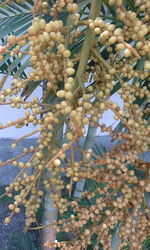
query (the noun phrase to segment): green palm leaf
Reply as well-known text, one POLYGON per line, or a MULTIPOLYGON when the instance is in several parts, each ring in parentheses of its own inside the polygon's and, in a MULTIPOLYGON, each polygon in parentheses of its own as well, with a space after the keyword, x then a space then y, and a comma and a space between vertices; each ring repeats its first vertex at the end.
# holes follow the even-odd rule
MULTIPOLYGON (((32 6, 34 2, 32 1, 27 1, 27 2, 23 4, 17 3, 12 2, 6 5, 3 5, 0 9, 0 17, 1 15, 0 21, 0 25, 1 29, 0 38, 2 40, 2 44, 3 46, 7 43, 7 39, 8 35, 12 34, 16 36, 19 36, 26 33, 28 28, 31 24, 32 23, 32 19, 31 6, 32 6)), ((24 71, 25 67, 22 67, 21 61, 23 60, 15 57, 13 58, 7 54, 0 63, 0 73, 13 75, 21 68, 20 72, 20 76, 22 77, 26 77, 26 75, 24 71)), ((21 50, 24 51, 25 49, 21 50)), ((28 65, 27 63, 26 66, 28 65)))

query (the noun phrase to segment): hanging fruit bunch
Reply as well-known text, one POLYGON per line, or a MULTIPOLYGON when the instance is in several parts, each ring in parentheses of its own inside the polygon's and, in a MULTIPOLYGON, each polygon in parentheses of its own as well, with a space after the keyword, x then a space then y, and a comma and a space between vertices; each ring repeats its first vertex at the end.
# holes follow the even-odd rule
MULTIPOLYGON (((26 230, 32 227, 32 223, 36 223, 36 213, 40 206, 47 191, 50 191, 49 197, 59 212, 59 217, 50 225, 41 225, 41 228, 51 228, 60 235, 63 231, 67 238, 70 231, 73 235, 72 239, 64 241, 46 241, 45 248, 57 247, 61 249, 99 249, 102 245, 105 250, 112 249, 114 233, 117 226, 120 242, 118 246, 120 250, 129 244, 132 250, 142 249, 142 243, 149 234, 149 206, 145 194, 150 192, 150 164, 139 156, 149 150, 150 140, 149 110, 150 94, 150 87, 149 83, 150 75, 150 2, 138 0, 132 1, 113 0, 105 1, 100 0, 86 1, 61 0, 53 1, 36 0, 31 6, 30 13, 30 23, 28 30, 24 30, 23 34, 15 35, 15 32, 7 36, 7 42, 0 47, 0 57, 2 65, 7 57, 14 57, 18 59, 15 73, 10 66, 7 70, 7 75, 13 75, 9 89, 4 87, 6 76, 1 81, 0 106, 7 105, 11 108, 18 109, 24 108, 24 117, 4 124, 0 123, 0 129, 4 129, 14 125, 18 129, 30 124, 36 127, 31 133, 23 136, 12 144, 12 148, 16 148, 19 141, 30 136, 38 134, 37 147, 24 148, 23 153, 17 157, 1 163, 0 168, 10 163, 15 167, 19 166, 20 170, 13 183, 8 186, 4 195, 14 198, 14 202, 8 206, 11 212, 9 217, 5 218, 5 223, 9 223, 13 215, 20 212, 20 205, 25 206, 26 224, 26 230), (119 141, 110 151, 99 154, 95 153, 92 145, 95 135, 101 133, 108 133, 113 139, 119 141), (102 123, 101 119, 107 110, 113 111, 116 127, 102 123), (73 192, 76 185, 86 181, 86 185, 82 189, 78 198, 74 197, 73 192), (115 93, 121 96, 123 107, 112 101, 111 96, 115 93), (40 99, 34 94, 34 90, 42 85, 44 91, 40 99), (26 162, 19 160, 26 155, 30 156, 26 162), (90 182, 95 184, 92 190, 88 188, 90 182), (85 143, 84 148, 80 142, 85 136, 85 143), (32 99, 28 100, 31 94, 35 95, 32 99), (81 156, 76 158, 76 152, 81 156), (66 184, 64 175, 69 183, 66 184), (30 73, 25 73, 27 68, 30 73), (61 130, 63 139, 61 140, 61 130)), ((12 6, 14 1, 3 1, 0 5, 2 9, 6 4, 12 6)), ((24 9, 26 1, 16 1, 16 5, 21 3, 24 9)))

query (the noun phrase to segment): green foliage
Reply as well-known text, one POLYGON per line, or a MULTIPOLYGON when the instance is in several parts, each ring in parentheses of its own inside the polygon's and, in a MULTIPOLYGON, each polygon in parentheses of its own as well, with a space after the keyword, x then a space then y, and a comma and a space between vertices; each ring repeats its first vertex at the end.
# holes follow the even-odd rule
MULTIPOLYGON (((31 5, 33 5, 33 1, 27 1, 27 3, 19 3, 13 2, 9 3, 9 5, 6 4, 0 7, 0 26, 1 28, 0 39, 3 46, 7 44, 7 37, 12 34, 16 36, 26 34, 27 30, 31 24, 32 20, 31 5)), ((17 74, 19 70, 21 78, 26 78, 26 75, 24 71, 25 67, 24 68, 24 62, 22 66, 21 62, 21 59, 16 58, 11 56, 7 54, 0 63, 0 73, 14 75, 17 71, 17 74)), ((23 52, 26 49, 24 48, 23 52)), ((25 65, 27 66, 26 63, 25 61, 25 65)), ((26 56, 23 57, 26 58, 26 56)), ((1 3, 2 5, 2 0, 1 3)))
POLYGON ((146 236, 148 237, 144 240, 143 244, 142 248, 143 246, 143 250, 149 250, 150 248, 150 236, 146 236))
MULTIPOLYGON (((143 241, 142 246, 142 250, 149 250, 150 248, 150 236, 147 236, 145 240, 143 241)), ((124 250, 130 250, 130 244, 128 240, 127 242, 127 246, 122 249, 124 250)))

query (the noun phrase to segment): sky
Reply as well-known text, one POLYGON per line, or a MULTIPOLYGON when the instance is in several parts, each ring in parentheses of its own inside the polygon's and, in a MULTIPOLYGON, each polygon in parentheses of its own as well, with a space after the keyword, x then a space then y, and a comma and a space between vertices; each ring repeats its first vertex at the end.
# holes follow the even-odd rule
MULTIPOLYGON (((24 109, 22 108, 18 109, 14 108, 12 108, 8 105, 0 105, 0 123, 1 121, 4 126, 8 121, 14 121, 19 118, 23 118, 24 116, 24 109)), ((0 138, 18 138, 26 134, 31 132, 36 129, 36 127, 30 124, 29 126, 25 126, 22 128, 17 129, 13 126, 10 127, 2 130, 0 130, 0 138)), ((41 97, 42 92, 42 88, 40 87, 35 90, 35 92, 31 96, 29 99, 30 101, 36 94, 36 96, 41 97)), ((9 77, 6 82, 3 89, 5 89, 9 87, 11 83, 11 77, 9 77)), ((0 79, 2 79, 2 75, 0 75, 0 79)), ((35 137, 35 135, 31 137, 35 137)))

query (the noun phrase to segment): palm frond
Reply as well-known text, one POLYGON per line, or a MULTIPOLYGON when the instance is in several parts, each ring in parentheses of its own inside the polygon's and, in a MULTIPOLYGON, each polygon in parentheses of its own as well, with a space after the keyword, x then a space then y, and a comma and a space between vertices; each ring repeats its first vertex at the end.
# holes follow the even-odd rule
MULTIPOLYGON (((32 21, 32 14, 31 10, 34 3, 33 1, 26 1, 25 3, 21 3, 11 2, 5 5, 1 6, 0 11, 0 23, 1 31, 0 35, 1 43, 3 46, 7 44, 7 37, 11 34, 15 35, 16 37, 22 35, 26 33, 29 26, 31 25, 32 21)), ((13 75, 19 70, 21 78, 22 77, 26 77, 26 75, 24 71, 25 67, 22 67, 22 60, 24 57, 20 59, 16 57, 11 57, 11 56, 7 54, 6 56, 5 54, 3 59, 0 63, 0 73, 13 75)), ((25 48, 21 50, 24 52, 25 48)), ((27 62, 26 67, 28 64, 27 62)))

